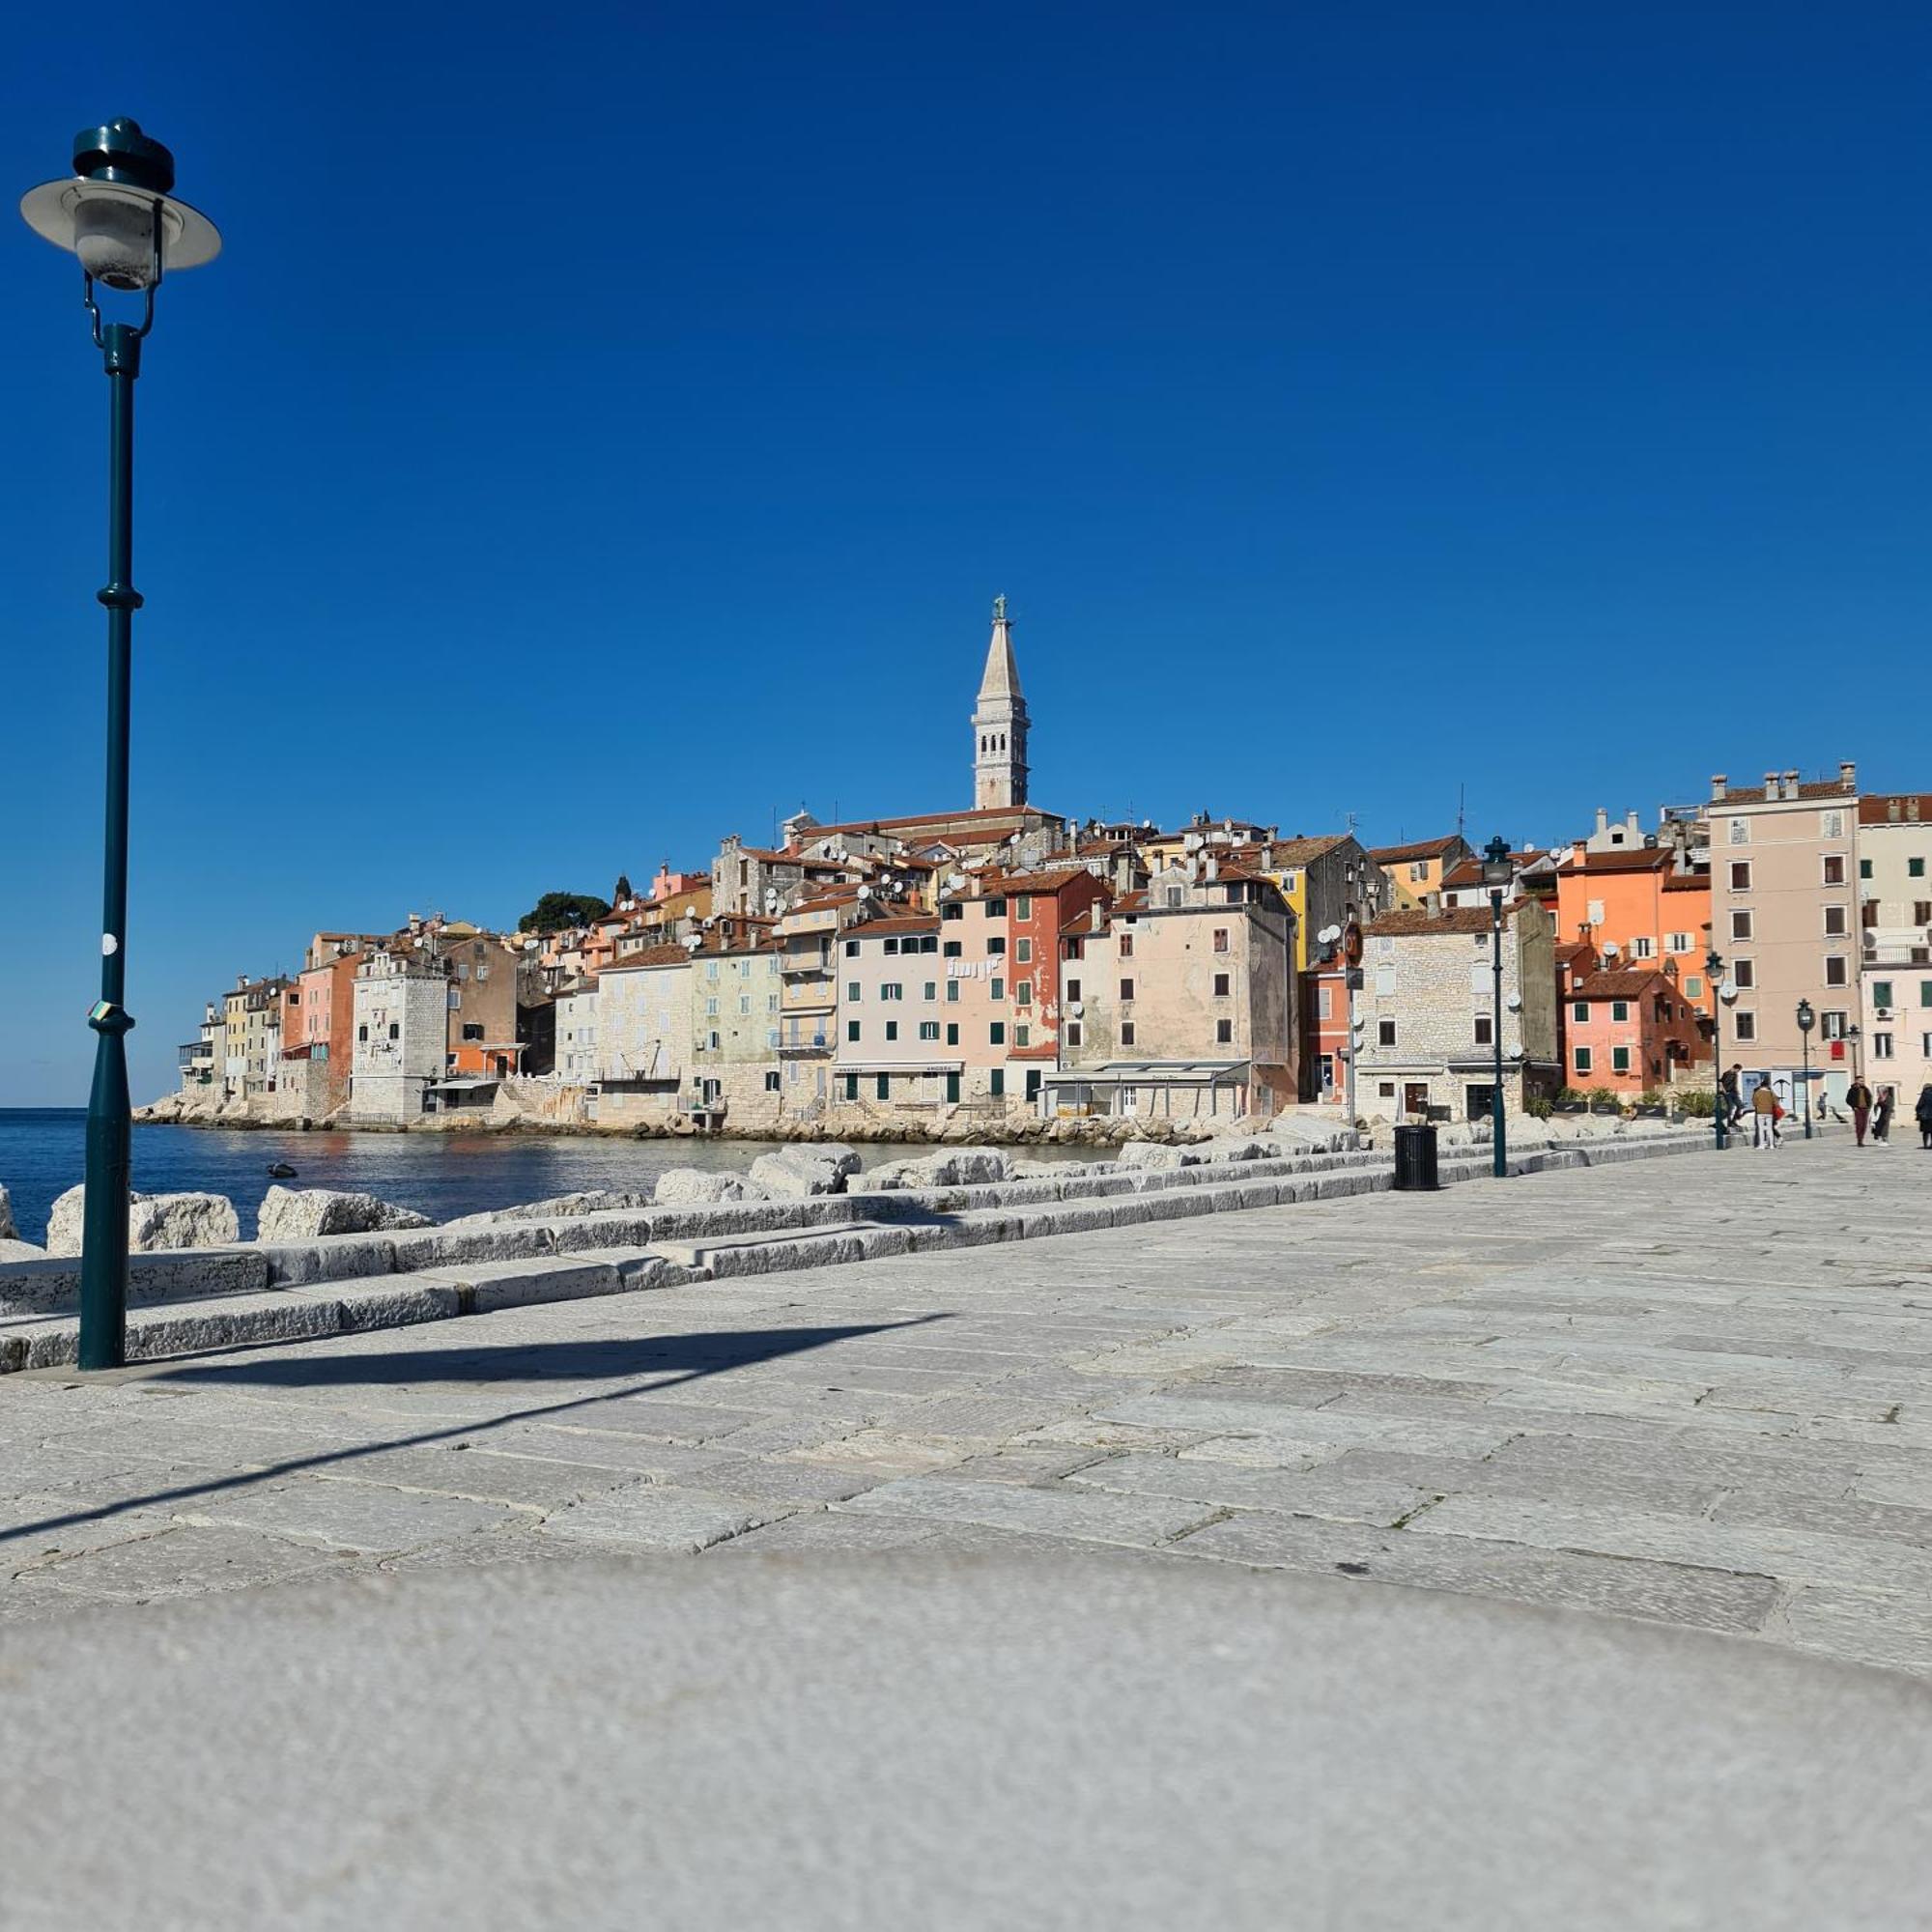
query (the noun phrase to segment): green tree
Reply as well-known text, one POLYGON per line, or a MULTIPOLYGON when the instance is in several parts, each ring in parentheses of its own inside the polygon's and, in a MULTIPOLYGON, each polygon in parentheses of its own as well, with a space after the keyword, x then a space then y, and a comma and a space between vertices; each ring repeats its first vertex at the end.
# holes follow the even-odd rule
POLYGON ((533 908, 520 920, 519 928, 526 932, 548 932, 584 924, 603 917, 611 910, 609 902, 593 895, 552 891, 542 895, 533 908))

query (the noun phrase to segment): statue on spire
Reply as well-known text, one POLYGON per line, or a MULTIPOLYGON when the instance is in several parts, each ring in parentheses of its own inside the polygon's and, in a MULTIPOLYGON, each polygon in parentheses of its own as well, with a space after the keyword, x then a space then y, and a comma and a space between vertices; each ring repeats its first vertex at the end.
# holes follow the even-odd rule
POLYGON ((1003 593, 996 595, 993 601, 993 621, 998 622, 1003 622, 1007 620, 1007 599, 1003 593))

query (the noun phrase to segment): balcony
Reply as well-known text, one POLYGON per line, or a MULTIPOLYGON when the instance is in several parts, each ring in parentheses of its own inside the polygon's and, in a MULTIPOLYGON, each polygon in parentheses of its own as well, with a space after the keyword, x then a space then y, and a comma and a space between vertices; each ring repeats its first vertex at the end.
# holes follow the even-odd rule
POLYGON ((816 1031, 807 1035, 799 1035, 789 1038, 781 1038, 778 1050, 781 1056, 827 1055, 833 1050, 833 1038, 830 1032, 816 1031))

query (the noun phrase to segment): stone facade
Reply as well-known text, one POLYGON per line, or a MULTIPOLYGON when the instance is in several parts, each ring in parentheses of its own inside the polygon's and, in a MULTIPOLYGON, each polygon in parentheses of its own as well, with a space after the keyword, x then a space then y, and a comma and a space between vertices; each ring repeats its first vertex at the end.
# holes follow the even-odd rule
POLYGON ((426 952, 378 950, 366 955, 355 980, 353 1012, 355 1029, 348 1107, 352 1122, 401 1125, 416 1122, 424 1114, 427 1091, 444 1072, 448 1015, 448 982, 440 962, 426 952))
POLYGON ((775 944, 746 945, 728 941, 695 955, 691 966, 694 1045, 692 1079, 699 1104, 710 1110, 723 1109, 725 1122, 737 1132, 779 1123, 785 1111, 779 1047, 781 1036, 780 957, 775 944))
POLYGON ((660 947, 606 971, 598 980, 596 1021, 600 1123, 665 1124, 676 1117, 693 1056, 692 964, 689 948, 660 947))
POLYGON ((995 599, 992 633, 972 723, 975 739, 974 771, 976 809, 1024 807, 1028 794, 1027 740, 1029 722, 1014 657, 1005 597, 995 599))

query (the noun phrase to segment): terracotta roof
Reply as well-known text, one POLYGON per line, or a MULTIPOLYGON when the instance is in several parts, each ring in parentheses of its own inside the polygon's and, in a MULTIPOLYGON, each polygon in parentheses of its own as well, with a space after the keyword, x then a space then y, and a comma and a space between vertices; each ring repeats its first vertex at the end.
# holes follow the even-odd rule
POLYGON ((1565 991, 1564 997, 1583 1000, 1638 998, 1655 989, 1680 990, 1672 978, 1661 970, 1653 968, 1607 970, 1597 972, 1565 991))
POLYGON ((1674 892, 1709 892, 1711 885, 1711 874, 1708 868, 1699 868, 1684 874, 1672 874, 1663 881, 1662 890, 1667 893, 1674 892))
POLYGON ((1031 806, 1005 808, 980 808, 943 810, 866 821, 852 821, 802 828, 801 836, 810 841, 829 834, 886 831, 902 827, 940 827, 955 823, 980 825, 1000 820, 1009 820, 1017 825, 1028 816, 1048 820, 1059 816, 1031 806))
POLYGON ((1907 824, 1932 825, 1932 794, 1879 794, 1861 798, 1859 808, 1859 822, 1871 825, 1907 824), (1906 817, 1908 807, 1917 807, 1917 819, 1906 817), (1895 806, 1899 814, 1895 819, 1889 814, 1895 806))
POLYGON ((1370 856, 1378 866, 1444 857, 1451 848, 1463 841, 1460 835, 1448 835, 1442 838, 1368 850, 1370 856))
POLYGON ((1492 913, 1488 906, 1469 908, 1446 908, 1436 915, 1422 909, 1384 912, 1363 928, 1369 938, 1464 934, 1490 931, 1492 923, 1492 913))
MULTIPOLYGON (((1856 790, 1847 791, 1839 780, 1803 782, 1797 786, 1797 800, 1802 801, 1834 800, 1848 804, 1858 796, 1856 790)), ((1712 813, 1719 813, 1726 808, 1740 804, 1767 803, 1766 790, 1761 785, 1747 787, 1727 786, 1724 797, 1706 801, 1705 810, 1712 813)), ((1768 802, 1791 802, 1779 792, 1772 795, 1768 802)))
POLYGON ((1137 891, 1123 895, 1116 900, 1113 911, 1122 914, 1135 913, 1147 909, 1148 897, 1146 891, 1137 891))
POLYGON ((664 945, 650 948, 604 968, 602 973, 606 976, 646 968, 688 964, 692 955, 691 951, 682 945, 664 945))
POLYGON ((847 929, 846 938, 867 939, 908 932, 938 932, 940 922, 936 916, 895 916, 866 922, 847 929))
POLYGON ((1558 868, 1561 875, 1572 876, 1586 873, 1605 874, 1661 869, 1675 865, 1675 854, 1671 848, 1663 846, 1646 846, 1593 852, 1580 850, 1558 868))
POLYGON ((982 889, 1010 895, 1024 894, 1051 895, 1079 880, 1089 880, 1105 891, 1107 883, 1083 866, 1062 867, 1038 872, 981 874, 980 879, 982 889))
POLYGON ((1350 835, 1338 834, 1317 837, 1297 837, 1288 839, 1270 841, 1267 854, 1272 869, 1284 869, 1305 865, 1348 842, 1350 835))

